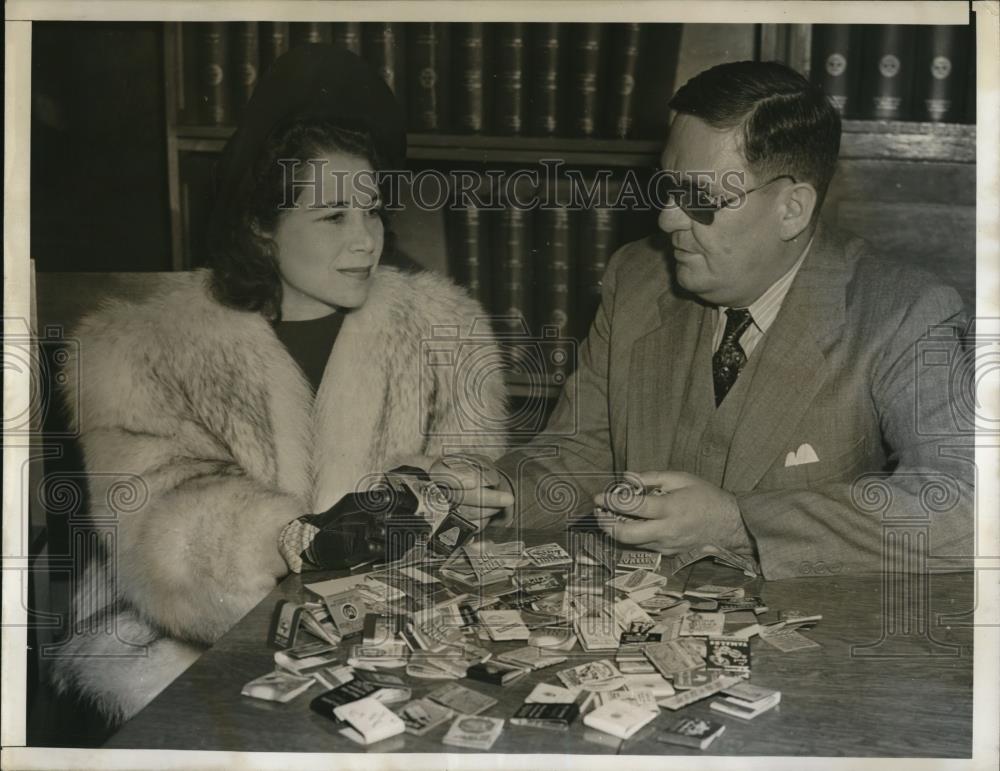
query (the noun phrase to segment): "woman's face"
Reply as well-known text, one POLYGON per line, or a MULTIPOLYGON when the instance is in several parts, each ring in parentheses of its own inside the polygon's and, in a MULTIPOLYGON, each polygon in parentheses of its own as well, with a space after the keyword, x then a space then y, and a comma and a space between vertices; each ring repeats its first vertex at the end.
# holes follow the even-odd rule
POLYGON ((277 261, 282 283, 282 318, 289 321, 313 319, 327 315, 337 308, 356 308, 366 302, 374 270, 382 254, 384 234, 372 167, 365 158, 332 151, 321 158, 326 165, 299 164, 296 182, 298 195, 294 206, 282 212, 273 233, 268 234, 277 247, 277 261), (312 184, 313 167, 316 171, 317 184, 312 184))

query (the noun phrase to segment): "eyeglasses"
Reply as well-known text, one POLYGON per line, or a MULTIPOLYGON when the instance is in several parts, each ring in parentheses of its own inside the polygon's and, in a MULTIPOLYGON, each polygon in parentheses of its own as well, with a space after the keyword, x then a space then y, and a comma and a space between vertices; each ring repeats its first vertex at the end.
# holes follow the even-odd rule
POLYGON ((781 179, 789 179, 794 183, 798 183, 793 175, 784 174, 775 177, 751 189, 742 191, 734 198, 728 199, 712 196, 704 189, 693 184, 675 187, 667 191, 667 197, 669 205, 675 206, 691 219, 703 225, 709 225, 713 224, 716 212, 726 208, 730 208, 744 200, 750 194, 764 188, 781 179))

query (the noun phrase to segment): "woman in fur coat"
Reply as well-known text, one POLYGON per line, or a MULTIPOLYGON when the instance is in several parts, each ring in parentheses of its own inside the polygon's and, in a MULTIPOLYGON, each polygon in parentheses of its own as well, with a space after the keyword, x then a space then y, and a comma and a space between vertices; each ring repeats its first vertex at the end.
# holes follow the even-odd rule
POLYGON ((455 445, 471 445, 491 456, 504 449, 505 394, 498 373, 469 394, 461 370, 472 362, 497 361, 495 341, 482 330, 483 309, 445 277, 378 266, 386 247, 385 217, 375 187, 357 182, 405 157, 404 122, 390 91, 358 57, 329 46, 307 46, 284 55, 262 80, 223 156, 210 253, 212 269, 178 275, 161 294, 140 304, 113 303, 85 318, 78 330, 80 379, 66 385, 80 396, 78 420, 88 475, 91 517, 117 520, 115 547, 89 567, 75 597, 76 630, 53 669, 56 687, 95 705, 113 726, 136 713, 268 593, 290 569, 278 548, 279 534, 291 520, 328 509, 372 475, 401 463, 436 457, 455 445), (127 513, 116 508, 114 486, 124 479, 132 482, 137 498, 127 513), (444 366, 430 366, 427 342, 451 357, 444 366), (301 162, 287 176, 288 159, 301 162))

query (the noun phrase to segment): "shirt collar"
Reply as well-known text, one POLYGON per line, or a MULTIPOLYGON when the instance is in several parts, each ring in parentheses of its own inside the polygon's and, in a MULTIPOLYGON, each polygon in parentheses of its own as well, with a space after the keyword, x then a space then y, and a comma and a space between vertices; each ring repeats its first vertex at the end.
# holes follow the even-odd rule
MULTIPOLYGON (((783 302, 798 272, 812 245, 815 235, 810 239, 799 258, 784 275, 777 280, 753 303, 747 308, 751 315, 753 324, 762 334, 766 333, 776 318, 783 302)), ((721 305, 718 309, 719 317, 723 317, 727 308, 721 305)))

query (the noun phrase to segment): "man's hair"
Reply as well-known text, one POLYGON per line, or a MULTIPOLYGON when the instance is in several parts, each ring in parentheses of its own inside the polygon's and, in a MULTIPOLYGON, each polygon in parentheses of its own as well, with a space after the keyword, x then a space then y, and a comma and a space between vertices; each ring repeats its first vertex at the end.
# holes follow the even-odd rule
POLYGON ((814 217, 817 215, 834 172, 839 151, 841 131, 840 117, 821 89, 787 66, 776 62, 741 61, 718 65, 696 75, 678 90, 668 104, 677 112, 694 116, 719 129, 741 128, 740 149, 759 183, 785 173, 812 184, 818 196, 814 217))
MULTIPOLYGON (((265 233, 273 232, 284 212, 281 208, 282 202, 295 199, 292 178, 286 174, 279 160, 294 159, 302 163, 335 152, 365 158, 376 173, 386 166, 367 131, 316 117, 297 117, 277 126, 268 136, 250 175, 228 207, 217 207, 210 232, 208 262, 212 269, 211 287, 215 298, 225 305, 242 310, 261 312, 270 319, 280 319, 282 291, 275 244, 265 233)), ((386 226, 383 255, 390 254, 395 245, 392 234, 386 226)), ((384 209, 379 209, 380 216, 387 227, 384 209)))

